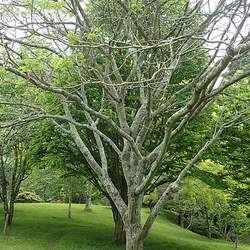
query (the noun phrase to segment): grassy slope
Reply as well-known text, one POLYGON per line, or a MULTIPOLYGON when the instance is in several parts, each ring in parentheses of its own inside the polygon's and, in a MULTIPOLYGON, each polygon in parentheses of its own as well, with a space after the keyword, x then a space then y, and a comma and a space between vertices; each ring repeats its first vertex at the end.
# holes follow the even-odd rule
MULTIPOLYGON (((64 204, 17 204, 16 217, 9 236, 7 237, 0 236, 0 249, 3 250, 64 250, 78 250, 76 249, 92 250, 96 249, 101 250, 120 250, 124 248, 112 245, 112 235, 113 227, 111 211, 108 207, 95 206, 92 212, 83 212, 82 205, 73 205, 73 217, 70 221, 66 218, 67 212, 67 206, 64 204)), ((154 227, 145 244, 145 249, 150 250, 227 250, 234 249, 232 245, 221 241, 210 241, 205 238, 180 228, 164 219, 159 218, 154 227)), ((250 246, 242 246, 238 249, 245 250, 250 250, 250 246)))

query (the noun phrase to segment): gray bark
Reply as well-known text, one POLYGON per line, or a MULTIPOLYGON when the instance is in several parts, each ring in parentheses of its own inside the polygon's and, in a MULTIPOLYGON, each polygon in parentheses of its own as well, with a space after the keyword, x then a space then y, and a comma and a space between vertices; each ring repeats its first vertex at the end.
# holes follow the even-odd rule
POLYGON ((143 250, 143 240, 141 239, 139 239, 133 236, 134 235, 127 234, 126 239, 127 239, 126 242, 126 250, 143 250))
POLYGON ((90 211, 92 208, 92 192, 93 184, 90 182, 88 182, 87 185, 87 187, 85 199, 85 210, 90 211))
POLYGON ((142 194, 138 196, 129 196, 128 199, 128 220, 126 226, 125 224, 126 236, 126 250, 142 250, 143 248, 143 240, 144 240, 141 236, 142 231, 141 218, 141 208, 142 204, 143 194, 142 194))

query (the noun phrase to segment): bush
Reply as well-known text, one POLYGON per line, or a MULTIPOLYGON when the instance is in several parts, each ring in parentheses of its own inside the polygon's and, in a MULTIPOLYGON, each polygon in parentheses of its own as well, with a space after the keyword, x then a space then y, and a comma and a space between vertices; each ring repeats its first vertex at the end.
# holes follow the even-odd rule
POLYGON ((158 198, 158 196, 156 192, 153 192, 149 194, 144 196, 143 204, 151 209, 155 204, 157 202, 158 198))
POLYGON ((37 194, 30 192, 20 192, 17 197, 16 201, 22 203, 38 203, 43 202, 43 201, 37 194))

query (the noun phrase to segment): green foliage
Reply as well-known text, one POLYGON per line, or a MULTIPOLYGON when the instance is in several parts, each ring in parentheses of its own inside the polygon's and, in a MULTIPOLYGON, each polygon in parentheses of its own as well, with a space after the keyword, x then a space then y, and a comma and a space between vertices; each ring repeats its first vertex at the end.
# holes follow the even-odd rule
POLYGON ((99 39, 97 38, 100 38, 101 32, 101 31, 100 27, 98 27, 92 30, 92 31, 87 34, 87 39, 89 42, 93 42, 99 39))
POLYGON ((158 196, 156 192, 153 192, 149 194, 144 196, 144 200, 143 201, 144 205, 149 206, 147 207, 152 207, 157 201, 158 200, 158 196))
POLYGON ((239 206, 235 206, 231 203, 232 197, 224 192, 220 190, 212 188, 199 180, 193 178, 189 178, 185 180, 180 191, 174 195, 173 199, 169 204, 173 210, 179 213, 183 220, 183 226, 190 228, 196 232, 205 233, 210 237, 211 236, 223 238, 229 240, 235 240, 236 236, 239 237, 250 233, 250 221, 247 217, 247 212, 246 208, 239 206))
MULTIPOLYGON (((172 23, 181 23, 180 27, 184 25, 183 38, 193 30, 195 26, 202 21, 198 15, 192 15, 184 20, 180 17, 186 9, 187 1, 152 1, 148 4, 141 0, 129 2, 131 13, 125 13, 116 1, 96 0, 88 3, 87 14, 92 27, 88 32, 73 29, 59 35, 54 27, 50 34, 59 40, 68 40, 70 49, 62 54, 35 48, 31 51, 25 48, 20 50, 21 58, 18 62, 20 72, 28 73, 32 72, 42 78, 45 83, 54 87, 63 88, 71 93, 78 94, 81 90, 79 84, 86 81, 86 89, 89 106, 95 110, 101 110, 116 122, 117 114, 109 100, 103 101, 103 92, 98 83, 100 79, 94 75, 100 72, 107 74, 113 82, 115 70, 109 74, 107 64, 99 49, 84 49, 84 43, 96 46, 96 42, 110 41, 109 45, 117 47, 111 54, 119 69, 122 78, 125 82, 133 68, 133 49, 119 49, 119 46, 127 46, 133 38, 127 32, 128 27, 121 22, 123 18, 129 22, 135 20, 136 26, 143 27, 145 34, 133 34, 140 40, 131 42, 135 44, 147 45, 147 39, 150 47, 156 41, 158 36, 162 39, 171 32, 171 36, 175 39, 175 33, 183 32, 178 29, 172 31, 172 23), (160 10, 161 15, 158 21, 155 15, 158 5, 167 2, 160 10), (113 36, 118 27, 119 31, 117 35, 113 36)), ((226 169, 230 175, 226 181, 232 193, 236 194, 236 188, 240 182, 234 179, 245 177, 243 185, 246 191, 250 180, 246 176, 249 157, 249 153, 242 151, 239 146, 240 142, 248 143, 247 138, 246 128, 241 127, 236 131, 241 139, 237 138, 231 148, 232 134, 225 136, 217 151, 227 153, 226 157, 216 156, 216 146, 209 153, 213 162, 203 162, 198 168, 199 172, 195 175, 205 182, 200 181, 188 183, 179 193, 178 208, 184 209, 188 216, 198 215, 197 219, 198 227, 203 224, 205 215, 214 224, 214 219, 222 215, 228 207, 228 198, 222 191, 206 186, 217 181, 226 169), (231 167, 236 161, 241 170, 236 173, 235 168, 231 167), (222 170, 218 172, 219 163, 230 166, 229 171, 225 165, 222 170)), ((46 200, 55 200, 67 197, 67 185, 60 179, 61 175, 81 175, 86 173, 94 177, 88 165, 68 136, 62 136, 53 124, 45 122, 36 125, 26 155, 30 166, 37 167, 33 178, 27 185, 32 190, 38 190, 46 200), (43 172, 45 179, 34 184, 34 180, 43 172), (43 190, 49 186, 46 192, 43 190)), ((221 122, 221 111, 226 116, 232 113, 232 106, 242 108, 244 103, 235 101, 225 109, 226 104, 230 104, 230 97, 226 103, 224 98, 220 100, 196 120, 190 122, 190 127, 174 138, 168 149, 169 150, 155 179, 165 182, 173 181, 181 170, 192 158, 211 134, 211 127, 221 122), (164 178, 157 179, 158 175, 164 178)), ((183 62, 176 70, 164 94, 160 100, 156 100, 155 106, 165 103, 172 94, 198 76, 202 72, 208 57, 201 44, 194 40, 190 45, 189 51, 181 58, 183 62)), ((1 90, 6 99, 18 95, 24 99, 43 108, 51 114, 64 114, 60 101, 60 97, 29 88, 26 82, 9 76, 4 73, 1 90)), ((177 39, 173 46, 162 46, 158 48, 142 50, 140 80, 136 74, 131 74, 130 81, 134 82, 152 78, 152 73, 157 71, 163 62, 167 64, 171 53, 179 50, 178 45, 183 39, 177 39)), ((156 118, 148 137, 141 150, 145 155, 158 145, 162 137, 165 123, 171 114, 171 109, 162 118, 156 118)), ((67 2, 61 1, 23 0, 22 2, 29 5, 29 10, 58 14, 67 2)), ((109 172, 115 185, 119 189, 117 182, 124 189, 123 173, 120 168, 120 163, 106 144, 108 159, 109 172)), ((139 91, 135 89, 129 89, 125 100, 128 123, 132 123, 140 104, 139 91)), ((97 149, 93 142, 93 133, 79 128, 79 133, 91 152, 96 161, 100 162, 97 149)), ((122 138, 118 138, 117 133, 109 126, 101 121, 98 125, 106 135, 115 140, 118 146, 122 145, 122 138)), ((81 108, 72 101, 69 105, 75 120, 79 122, 85 122, 85 115, 81 108)), ((18 117, 19 110, 7 108, 0 111, 5 114, 0 119, 8 120, 12 117, 18 117)), ((191 91, 177 97, 173 108, 177 110, 181 108, 181 104, 192 95, 191 91)), ((23 41, 35 44, 46 44, 49 48, 53 48, 46 39, 39 40, 33 33, 30 37, 23 41)), ((152 193, 145 197, 145 203, 149 206, 157 200, 157 195, 152 193)), ((82 188, 82 179, 74 184, 75 195, 79 197, 82 188)), ((248 97, 245 93, 233 87, 231 91, 240 93, 238 97, 248 97)), ((68 130, 68 123, 60 122, 60 126, 68 130)), ((153 191, 157 185, 163 184, 155 182, 152 186, 153 191)), ((159 71, 155 76, 161 78, 159 71)), ((103 50, 109 52, 109 46, 103 50)), ((237 214, 232 217, 239 218, 237 214)), ((233 94, 229 91, 227 95, 233 94)), ((70 15, 69 10, 66 16, 70 15)))
POLYGON ((239 206, 228 215, 228 224, 230 225, 231 229, 237 237, 242 236, 249 235, 250 229, 250 221, 247 213, 248 209, 248 208, 243 206, 239 206))

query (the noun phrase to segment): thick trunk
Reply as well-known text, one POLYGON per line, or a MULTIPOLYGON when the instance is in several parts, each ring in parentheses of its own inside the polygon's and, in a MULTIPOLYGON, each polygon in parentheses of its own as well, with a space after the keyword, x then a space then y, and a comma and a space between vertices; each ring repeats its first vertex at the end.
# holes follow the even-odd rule
POLYGON ((126 240, 126 234, 124 229, 124 225, 122 221, 122 220, 119 219, 118 221, 115 221, 114 238, 115 243, 119 245, 121 245, 125 244, 126 240))
POLYGON ((92 183, 89 182, 87 185, 86 197, 84 198, 86 199, 85 204, 85 210, 86 210, 90 211, 92 208, 92 198, 91 200, 92 196, 92 183))
POLYGON ((143 250, 143 240, 139 239, 136 237, 131 237, 128 235, 127 234, 126 246, 126 250, 143 250))
MULTIPOLYGON (((114 183, 117 189, 118 189, 123 201, 127 204, 128 204, 127 185, 127 183, 124 176, 121 165, 120 164, 120 160, 117 156, 117 154, 113 154, 115 155, 112 155, 112 160, 109 170, 108 168, 109 173, 108 173, 110 177, 114 183)), ((114 228, 114 242, 119 245, 125 245, 126 241, 126 234, 123 221, 117 209, 110 196, 106 196, 109 200, 111 205, 114 223, 115 227, 114 228)))
POLYGON ((141 209, 143 198, 143 194, 138 195, 140 196, 133 196, 129 197, 128 202, 128 225, 126 225, 126 250, 142 250, 143 248, 143 240, 144 240, 142 236, 141 215, 141 209))
POLYGON ((126 240, 126 233, 124 228, 124 224, 120 215, 117 209, 114 204, 111 203, 113 217, 115 225, 114 234, 114 242, 119 245, 125 244, 126 240))

